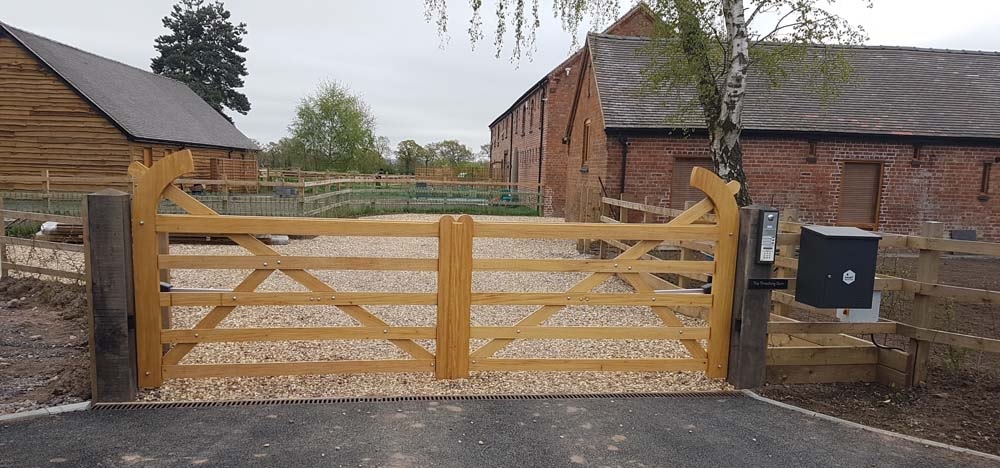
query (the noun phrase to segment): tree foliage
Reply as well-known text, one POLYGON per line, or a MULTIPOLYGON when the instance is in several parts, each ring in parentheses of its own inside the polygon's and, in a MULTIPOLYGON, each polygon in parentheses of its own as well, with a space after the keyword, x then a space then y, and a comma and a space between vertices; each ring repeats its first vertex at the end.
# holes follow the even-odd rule
POLYGON ((428 165, 431 159, 433 159, 433 154, 425 148, 411 139, 400 142, 397 146, 396 155, 397 171, 402 174, 414 174, 418 164, 428 165))
POLYGON ((465 145, 456 140, 444 140, 442 141, 428 144, 426 148, 429 152, 433 154, 433 159, 440 162, 441 165, 453 168, 458 168, 473 162, 474 156, 472 150, 465 145))
MULTIPOLYGON (((832 10, 838 0, 656 0, 649 3, 651 11, 659 20, 655 37, 647 51, 652 60, 646 74, 651 88, 693 90, 691 102, 679 108, 699 109, 709 136, 709 144, 716 172, 726 180, 737 180, 744 186, 736 198, 743 206, 751 202, 743 168, 740 138, 743 127, 742 116, 750 68, 758 69, 771 85, 777 86, 794 74, 807 77, 821 96, 831 100, 851 78, 851 68, 840 49, 825 47, 830 44, 859 44, 867 39, 864 29, 851 24, 832 10)), ((496 3, 496 48, 499 55, 509 25, 513 30, 512 58, 517 59, 534 48, 534 32, 539 24, 537 0, 529 5, 519 0, 512 5, 504 0, 496 3)), ((582 20, 588 15, 599 24, 618 15, 618 0, 552 0, 553 8, 563 27, 575 37, 582 20)), ((435 20, 441 33, 446 35, 447 7, 444 0, 425 0, 427 18, 435 20)), ((470 23, 470 38, 474 42, 482 39, 481 0, 472 0, 474 15, 470 23)), ((857 0, 870 7, 870 0, 857 0)))
POLYGON ((369 107, 360 97, 353 95, 347 87, 333 82, 323 82, 316 93, 303 99, 297 108, 295 118, 290 126, 291 138, 302 149, 302 166, 313 170, 356 171, 366 172, 387 165, 382 152, 387 152, 388 142, 377 139, 375 133, 376 121, 369 107))
POLYGON ((231 14, 224 6, 222 2, 206 3, 202 0, 182 0, 174 6, 170 14, 162 19, 163 26, 170 30, 169 34, 159 36, 155 41, 155 48, 160 55, 152 59, 151 68, 154 73, 176 79, 186 84, 197 94, 221 114, 227 117, 223 109, 227 108, 246 115, 251 107, 248 97, 236 90, 244 86, 243 77, 248 75, 244 54, 249 50, 243 43, 243 36, 247 34, 246 23, 233 24, 231 14))

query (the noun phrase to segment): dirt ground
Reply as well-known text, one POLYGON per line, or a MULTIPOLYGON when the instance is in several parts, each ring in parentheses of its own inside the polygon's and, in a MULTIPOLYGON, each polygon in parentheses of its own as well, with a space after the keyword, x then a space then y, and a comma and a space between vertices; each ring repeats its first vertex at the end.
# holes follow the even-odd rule
MULTIPOLYGON (((876 384, 784 385, 769 386, 760 390, 762 395, 791 404, 860 423, 1000 455, 1000 355, 954 349, 946 346, 933 346, 931 354, 931 364, 928 381, 923 387, 901 390, 876 384)), ((942 299, 935 309, 933 328, 991 338, 1000 338, 1000 304, 964 304, 942 299)), ((1000 291, 1000 259, 991 258, 945 257, 941 262, 939 283, 1000 291)), ((895 292, 883 298, 881 314, 886 318, 907 323, 910 318, 912 295, 895 292)), ((916 259, 912 257, 889 257, 881 260, 880 273, 915 279, 916 259)), ((907 342, 900 337, 880 337, 878 342, 906 349, 907 342)))
POLYGON ((2 278, 0 282, 0 414, 19 412, 44 407, 83 401, 90 398, 85 291, 84 287, 30 278, 2 278))

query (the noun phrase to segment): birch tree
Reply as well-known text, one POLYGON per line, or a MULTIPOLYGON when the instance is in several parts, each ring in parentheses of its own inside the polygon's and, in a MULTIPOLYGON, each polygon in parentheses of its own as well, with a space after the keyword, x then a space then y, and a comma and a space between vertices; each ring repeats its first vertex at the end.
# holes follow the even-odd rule
MULTIPOLYGON (((708 134, 708 141, 715 170, 723 179, 740 181, 742 188, 736 197, 741 206, 752 203, 744 169, 740 139, 743 128, 742 119, 750 69, 758 70, 754 76, 763 77, 776 87, 793 74, 806 75, 819 95, 834 100, 838 91, 851 79, 851 68, 841 49, 826 47, 832 44, 859 44, 867 39, 864 28, 851 24, 833 10, 838 0, 655 0, 646 4, 659 20, 654 37, 646 51, 651 63, 645 74, 652 89, 694 89, 691 105, 678 107, 699 111, 708 134)), ((496 0, 495 5, 495 47, 498 58, 507 47, 514 62, 530 54, 535 48, 535 32, 540 25, 539 0, 496 0)), ((619 0, 552 0, 552 8, 562 27, 574 37, 584 19, 590 17, 594 30, 619 15, 619 0)), ((448 34, 448 0, 425 0, 426 18, 436 24, 442 37, 448 34)), ((482 0, 469 0, 473 11, 468 30, 473 45, 482 39, 482 0)), ((870 0, 854 0, 870 7, 870 0)))

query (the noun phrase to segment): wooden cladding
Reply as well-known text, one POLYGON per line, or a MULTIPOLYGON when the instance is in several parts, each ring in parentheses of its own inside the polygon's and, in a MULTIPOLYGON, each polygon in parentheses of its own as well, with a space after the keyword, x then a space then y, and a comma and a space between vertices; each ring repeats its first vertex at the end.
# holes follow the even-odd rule
POLYGON ((840 188, 840 199, 837 216, 838 224, 873 229, 877 227, 881 186, 882 164, 877 162, 844 162, 840 188))

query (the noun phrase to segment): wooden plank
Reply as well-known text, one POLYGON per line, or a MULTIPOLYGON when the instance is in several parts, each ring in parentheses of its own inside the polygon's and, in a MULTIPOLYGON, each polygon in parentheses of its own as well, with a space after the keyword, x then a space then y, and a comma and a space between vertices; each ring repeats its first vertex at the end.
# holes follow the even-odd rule
POLYGON ((311 341, 330 340, 376 340, 399 339, 435 339, 435 327, 312 327, 310 328, 261 328, 215 329, 202 330, 194 329, 180 329, 164 330, 161 334, 161 342, 166 343, 240 342, 265 342, 299 340, 311 341))
POLYGON ((1000 256, 1000 243, 995 243, 947 239, 930 236, 925 233, 921 236, 907 236, 907 247, 914 249, 970 254, 994 256, 1000 256))
POLYGON ((905 387, 908 376, 907 373, 880 364, 876 366, 876 377, 875 381, 883 385, 899 388, 905 387))
POLYGON ((177 365, 165 365, 162 372, 164 379, 193 378, 256 377, 304 375, 317 375, 347 373, 387 373, 410 372, 425 372, 433 370, 433 360, 380 360, 376 361, 338 361, 292 362, 244 363, 177 365))
POLYGON ((427 293, 338 292, 327 294, 321 291, 311 292, 181 292, 159 293, 160 306, 260 306, 269 305, 292 306, 369 305, 437 305, 437 293, 427 293))
POLYGON ((473 267, 475 271, 513 271, 541 272, 639 272, 705 274, 714 274, 714 262, 708 261, 639 260, 584 260, 562 259, 515 259, 499 258, 497 259, 473 259, 473 267))
POLYGON ((713 296, 704 294, 621 294, 599 293, 472 293, 472 304, 477 305, 588 305, 649 306, 700 306, 707 307, 713 305, 713 296))
POLYGON ((899 323, 897 326, 897 333, 904 336, 931 343, 943 344, 978 351, 982 351, 994 353, 1000 353, 1000 339, 995 339, 962 334, 918 327, 906 324, 899 323))
POLYGON ((22 219, 46 222, 49 221, 53 222, 77 225, 83 225, 83 219, 79 217, 30 212, 11 210, 3 210, 3 213, 0 213, 0 217, 4 217, 12 219, 22 219))
POLYGON ((30 273, 43 275, 74 280, 83 282, 87 279, 84 273, 59 270, 42 267, 23 265, 12 263, 8 261, 3 267, 5 270, 12 271, 18 271, 26 273, 30 273))
POLYGON ((448 379, 467 378, 469 374, 470 332, 471 323, 473 238, 474 223, 470 216, 464 215, 457 222, 450 216, 444 216, 439 221, 439 253, 437 306, 437 320, 435 374, 437 379, 448 379))
POLYGON ((530 238, 553 239, 617 239, 640 240, 701 240, 718 237, 719 229, 713 225, 628 224, 572 223, 534 223, 480 222, 475 224, 475 236, 485 238, 530 238))
POLYGON ((768 366, 783 366, 794 365, 813 366, 859 364, 876 364, 878 360, 878 348, 872 347, 836 346, 825 346, 823 347, 776 347, 768 348, 766 352, 766 362, 768 366))
POLYGON ((318 257, 267 255, 255 256, 209 256, 187 255, 159 255, 160 268, 171 269, 258 269, 266 270, 291 269, 332 270, 371 270, 394 271, 437 271, 437 259, 407 258, 345 257, 318 257))
POLYGON ((772 321, 768 323, 768 334, 896 334, 896 322, 855 323, 841 322, 784 322, 772 321))
POLYGON ((995 291, 931 283, 906 279, 902 279, 902 290, 924 296, 949 298, 959 302, 968 303, 991 304, 1000 303, 1000 291, 995 291))
POLYGON ((99 402, 119 402, 136 400, 137 390, 135 333, 130 324, 134 319, 134 293, 132 271, 130 197, 127 193, 114 191, 103 191, 99 193, 87 195, 83 209, 87 223, 84 237, 87 248, 85 262, 88 271, 87 288, 90 316, 88 321, 91 385, 93 400, 99 402))
POLYGON ((205 233, 232 234, 267 234, 342 236, 406 237, 437 237, 437 222, 396 221, 383 221, 343 219, 291 218, 244 216, 179 215, 157 215, 156 226, 158 232, 201 234, 205 233))
POLYGON ((617 372, 656 372, 679 371, 704 371, 707 363, 706 359, 496 359, 473 359, 470 370, 481 371, 594 371, 617 372))
POLYGON ((880 365, 904 373, 908 372, 908 355, 906 352, 894 349, 890 349, 878 348, 878 361, 880 365))
POLYGON ((0 236, 0 242, 9 245, 14 245, 54 250, 58 250, 72 252, 84 252, 84 246, 80 244, 73 244, 61 243, 39 240, 32 238, 29 239, 23 238, 0 236))
POLYGON ((831 383, 846 382, 870 382, 876 380, 876 365, 868 364, 852 364, 854 365, 798 366, 769 366, 766 371, 768 383, 779 384, 831 383))
POLYGON ((471 327, 471 337, 475 339, 492 338, 521 339, 581 339, 604 340, 668 340, 691 339, 709 339, 709 331, 708 327, 563 327, 541 326, 524 326, 520 327, 471 327))

